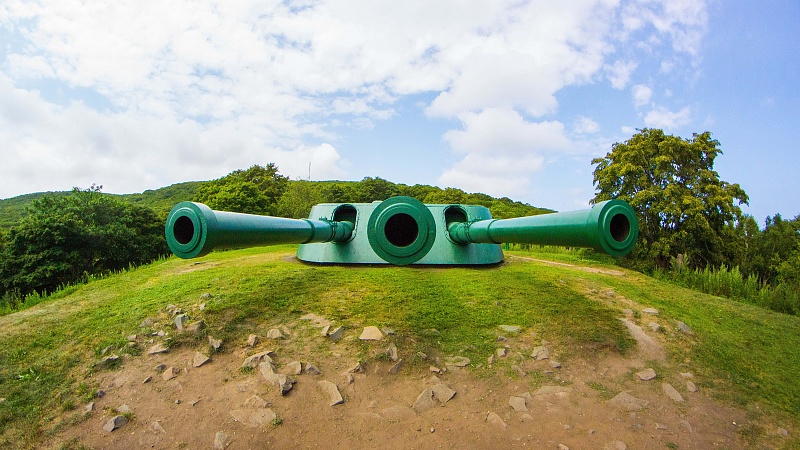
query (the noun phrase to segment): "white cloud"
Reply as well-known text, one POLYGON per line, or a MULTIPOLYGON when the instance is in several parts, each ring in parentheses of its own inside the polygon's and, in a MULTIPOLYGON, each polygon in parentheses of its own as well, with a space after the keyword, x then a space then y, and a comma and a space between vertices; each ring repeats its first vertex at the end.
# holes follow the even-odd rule
POLYGON ((691 119, 691 109, 687 106, 676 112, 671 111, 663 107, 657 107, 647 113, 644 120, 646 126, 652 128, 675 129, 690 123, 691 119))
POLYGON ((639 84, 633 86, 631 90, 633 98, 634 104, 637 107, 645 106, 649 103, 652 96, 652 89, 645 85, 639 84))
POLYGON ((606 74, 614 89, 622 90, 626 87, 630 79, 631 75, 638 65, 635 61, 617 61, 613 64, 604 66, 606 74))
POLYGON ((573 132, 577 134, 594 134, 599 132, 600 128, 599 124, 590 118, 582 116, 579 116, 577 120, 573 127, 573 132))

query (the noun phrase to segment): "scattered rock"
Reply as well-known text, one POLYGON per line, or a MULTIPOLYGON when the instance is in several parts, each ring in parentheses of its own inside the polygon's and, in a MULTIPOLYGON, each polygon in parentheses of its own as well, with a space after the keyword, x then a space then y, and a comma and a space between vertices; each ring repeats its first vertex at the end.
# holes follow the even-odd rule
POLYGON ((126 417, 122 415, 117 415, 107 421, 103 428, 106 432, 111 432, 125 425, 129 421, 126 417))
POLYGON ((402 368, 404 364, 404 363, 402 359, 400 359, 393 365, 390 368, 388 372, 390 374, 397 374, 402 368))
POLYGON ((692 334, 693 332, 691 328, 688 325, 681 321, 677 321, 677 327, 679 331, 688 334, 692 334))
POLYGON ((684 420, 685 421, 679 421, 679 424, 686 432, 691 433, 693 432, 693 429, 690 423, 689 422, 684 420))
POLYGON ((152 319, 148 317, 149 318, 145 318, 140 325, 140 328, 147 328, 152 326, 153 325, 153 321, 152 319))
POLYGON ((160 343, 154 345, 148 349, 148 354, 151 355, 167 353, 169 349, 162 344, 160 343))
POLYGON ((625 442, 617 440, 618 441, 612 441, 607 444, 606 443, 605 450, 627 450, 627 445, 625 442))
POLYGON ((668 426, 664 424, 658 423, 656 423, 656 429, 661 430, 668 430, 668 426))
POLYGON ((258 336, 254 334, 250 334, 248 337, 247 341, 247 345, 251 348, 256 346, 259 342, 259 338, 258 336))
POLYGON ((517 412, 525 412, 529 411, 526 405, 525 398, 521 397, 511 396, 508 402, 511 407, 517 412))
POLYGON ((519 366, 517 365, 511 365, 510 368, 516 372, 520 377, 525 377, 527 373, 519 366))
POLYGON ((433 373, 441 373, 441 369, 438 368, 434 366, 429 366, 429 371, 433 373))
POLYGON ((642 308, 642 313, 652 315, 658 315, 659 313, 659 311, 657 309, 653 308, 644 308, 643 310, 642 308))
POLYGON ((286 374, 293 375, 300 375, 302 372, 302 365, 300 361, 292 361, 284 366, 284 371, 286 374))
POLYGON ((143 384, 150 383, 148 382, 152 381, 152 378, 154 377, 150 376, 148 376, 143 380, 142 384, 143 384))
POLYGON ((164 381, 168 381, 176 377, 180 372, 179 368, 173 367, 168 367, 162 374, 162 378, 164 381))
POLYGON ((317 367, 310 363, 306 363, 306 367, 304 371, 305 374, 310 375, 319 375, 322 373, 321 372, 317 367))
POLYGON ((120 361, 120 357, 112 354, 112 355, 105 357, 101 360, 94 364, 94 368, 99 369, 105 369, 110 367, 114 365, 120 361))
POLYGON ((212 360, 207 356, 199 352, 196 352, 195 356, 194 354, 193 365, 195 368, 200 367, 205 364, 212 360))
POLYGON ((344 401, 335 383, 325 380, 318 381, 318 385, 323 392, 329 399, 329 405, 332 406, 338 405, 343 403, 344 401))
POLYGON ((389 344, 389 346, 386 352, 390 359, 395 362, 399 360, 398 350, 395 344, 393 342, 389 344))
MULTIPOLYGON (((84 408, 86 412, 91 412, 93 411, 95 406, 95 402, 90 402, 84 408)), ((1 401, 0 403, 2 403, 1 401)))
POLYGON ((354 378, 352 374, 353 373, 346 373, 344 377, 347 384, 353 384, 354 382, 354 378))
POLYGON ((391 336, 396 334, 394 329, 383 327, 385 328, 381 328, 381 330, 383 333, 383 334, 391 336))
POLYGON ((161 425, 159 421, 155 421, 152 426, 152 430, 157 432, 159 431, 165 434, 167 433, 166 431, 161 425))
POLYGON ((510 333, 517 333, 521 330, 521 326, 515 325, 499 325, 498 328, 499 328, 505 332, 510 333))
POLYGON ((247 358, 243 362, 242 367, 254 368, 258 367, 260 363, 265 362, 272 363, 272 359, 271 356, 275 356, 274 352, 270 351, 263 351, 255 354, 247 358))
POLYGON ((95 393, 95 397, 98 398, 103 398, 106 394, 106 392, 104 390, 100 389, 95 393))
POLYGON ((557 449, 560 450, 570 450, 570 446, 569 448, 567 445, 559 443, 557 449))
POLYGON ((135 334, 131 335, 129 335, 125 338, 130 342, 135 342, 137 339, 137 335, 135 334))
POLYGON ((229 444, 229 435, 219 430, 215 435, 213 446, 213 450, 224 450, 229 444))
POLYGON ((177 329, 177 330, 181 331, 185 328, 184 327, 188 321, 188 316, 185 314, 177 314, 174 319, 174 323, 177 329))
POLYGON ((331 325, 324 325, 321 332, 321 336, 326 337, 327 337, 331 327, 331 325))
POLYGON ((661 331, 661 325, 655 322, 650 322, 648 325, 650 329, 654 332, 658 332, 661 331))
POLYGON ((451 399, 455 396, 456 392, 443 383, 438 383, 431 388, 433 394, 433 398, 435 399, 443 406, 451 399))
POLYGON ((267 382, 274 383, 279 387, 281 395, 286 395, 293 387, 295 380, 286 375, 275 373, 271 362, 261 362, 258 366, 262 375, 267 382))
POLYGON ((418 414, 433 408, 439 404, 433 399, 433 392, 431 388, 426 388, 420 393, 411 408, 418 414))
POLYGON ((446 363, 448 365, 450 365, 458 367, 464 367, 468 366, 471 362, 469 358, 462 356, 455 356, 447 358, 446 363))
POLYGON ((203 320, 199 320, 194 322, 185 327, 185 331, 194 334, 198 334, 203 330, 205 329, 206 325, 203 320))
POLYGON ((213 298, 213 295, 209 293, 204 293, 199 296, 200 301, 204 301, 206 302, 213 298))
POLYGON ((269 408, 249 408, 247 409, 241 409, 231 410, 230 413, 234 420, 247 426, 252 427, 262 427, 270 425, 278 416, 269 408))
POLYGON ((219 350, 223 342, 221 339, 216 339, 210 336, 208 336, 208 340, 209 344, 215 351, 219 350))
POLYGON ((637 398, 626 392, 622 392, 606 402, 608 405, 628 411, 637 411, 642 409, 648 405, 649 401, 637 398))
POLYGON ((124 404, 117 407, 117 412, 119 412, 121 414, 132 414, 133 412, 131 408, 126 404, 124 404))
POLYGON ((343 335, 343 327, 339 326, 329 333, 329 337, 333 342, 337 342, 342 339, 343 335))
POLYGON ((279 329, 275 328, 268 330, 266 337, 268 339, 283 339, 284 337, 282 333, 279 329))
POLYGON ((641 380, 644 381, 648 381, 653 379, 657 376, 655 372, 652 368, 649 368, 642 371, 636 373, 637 377, 641 380))
POLYGON ((383 340, 383 334, 380 329, 374 326, 366 326, 359 337, 360 340, 383 340))
POLYGON ((507 349, 503 347, 496 349, 496 353, 497 357, 506 357, 507 353, 507 349))
POLYGON ((698 389, 694 382, 690 381, 687 381, 686 383, 687 391, 693 393, 698 391, 698 389))
POLYGON ((686 372, 682 372, 681 374, 680 372, 681 377, 688 379, 689 379, 693 378, 693 374, 691 373, 686 372))
POLYGON ((550 360, 550 363, 551 367, 556 368, 561 368, 562 366, 560 362, 552 360, 550 360))
POLYGON ((784 428, 778 428, 778 429, 777 433, 781 436, 786 437, 788 436, 788 430, 784 428))
POLYGON ((269 402, 268 402, 257 395, 253 395, 244 402, 244 406, 247 408, 265 408, 269 406, 269 402))
POLYGON ((663 383, 662 388, 665 394, 671 399, 676 402, 683 402, 684 400, 678 391, 672 386, 668 383, 663 383))
POLYGON ((166 364, 162 363, 160 364, 159 364, 154 367, 154 371, 158 372, 159 373, 163 372, 167 368, 166 364))
POLYGON ((501 429, 505 429, 508 425, 495 413, 490 411, 487 414, 485 421, 501 429))
POLYGON ((487 364, 491 366, 494 362, 495 355, 493 354, 491 354, 487 359, 487 364))
POLYGON ((546 360, 549 359, 549 351, 543 346, 538 346, 533 349, 531 356, 531 357, 538 361, 542 360, 546 360))

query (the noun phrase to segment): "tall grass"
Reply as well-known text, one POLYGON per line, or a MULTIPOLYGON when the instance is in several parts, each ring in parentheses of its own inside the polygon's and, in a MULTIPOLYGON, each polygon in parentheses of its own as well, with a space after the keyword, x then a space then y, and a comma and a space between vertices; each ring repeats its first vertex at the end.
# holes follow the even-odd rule
POLYGON ((728 268, 724 266, 718 269, 705 268, 692 270, 681 264, 673 264, 670 269, 658 271, 653 274, 655 278, 673 282, 683 286, 709 294, 720 296, 766 308, 778 312, 794 315, 800 314, 800 291, 797 287, 786 284, 780 284, 773 286, 762 282, 752 275, 745 277, 740 271, 738 267, 728 268))

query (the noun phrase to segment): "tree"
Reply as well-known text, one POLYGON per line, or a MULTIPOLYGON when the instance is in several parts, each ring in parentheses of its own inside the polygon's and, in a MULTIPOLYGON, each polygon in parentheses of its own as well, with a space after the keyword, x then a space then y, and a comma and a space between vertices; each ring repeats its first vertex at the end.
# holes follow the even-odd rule
POLYGON ((7 243, 0 256, 0 294, 11 293, 23 296, 33 292, 51 292, 61 286, 82 281, 89 275, 121 270, 133 265, 145 264, 168 253, 163 231, 163 223, 153 210, 142 206, 132 205, 100 192, 100 187, 93 187, 83 191, 75 188, 70 196, 45 195, 33 201, 19 225, 11 229, 7 243))
POLYGON ((205 204, 212 209, 245 213, 267 215, 276 215, 276 205, 286 189, 289 178, 279 174, 277 166, 271 162, 265 166, 254 165, 245 170, 236 170, 221 178, 208 183, 199 188, 195 194, 194 200, 205 204))
POLYGON ((718 141, 712 139, 710 131, 694 135, 691 140, 669 135, 658 129, 643 129, 623 143, 615 143, 605 157, 593 159, 596 193, 593 203, 615 198, 629 202, 637 212, 639 223, 639 241, 634 251, 624 261, 634 267, 647 270, 657 267, 664 268, 679 254, 685 255, 691 267, 716 267, 733 262, 737 258, 727 240, 736 235, 735 228, 742 215, 740 205, 749 201, 741 186, 722 181, 713 169, 715 158, 722 153, 718 141))

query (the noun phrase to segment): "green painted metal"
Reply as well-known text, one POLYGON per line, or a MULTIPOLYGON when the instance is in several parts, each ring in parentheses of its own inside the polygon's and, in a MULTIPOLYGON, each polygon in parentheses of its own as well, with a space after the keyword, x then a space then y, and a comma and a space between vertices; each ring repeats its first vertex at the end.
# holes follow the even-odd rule
POLYGON ((487 265, 499 263, 504 259, 500 243, 522 243, 593 248, 617 256, 627 254, 634 247, 638 234, 637 218, 629 204, 616 200, 599 203, 590 209, 585 210, 501 220, 493 219, 487 208, 473 205, 426 205, 411 197, 394 197, 382 202, 343 204, 320 204, 313 207, 308 219, 291 219, 214 211, 200 203, 184 202, 174 207, 168 218, 165 230, 168 243, 172 252, 183 258, 202 256, 214 249, 233 248, 290 243, 299 243, 297 258, 306 262, 329 264, 459 265, 487 265))
POLYGON ((460 244, 477 243, 521 243, 559 246, 592 248, 618 257, 623 256, 632 250, 638 237, 638 222, 634 211, 630 205, 620 200, 611 200, 598 203, 590 209, 509 219, 500 219, 463 223, 454 223, 449 226, 448 231, 451 239, 460 244))
POLYGON ((206 255, 214 249, 239 248, 287 243, 332 242, 348 241, 352 233, 352 223, 346 221, 336 222, 301 219, 303 220, 215 211, 203 204, 191 202, 183 202, 173 207, 168 217, 165 228, 166 239, 171 252, 182 258, 192 258, 206 255))

